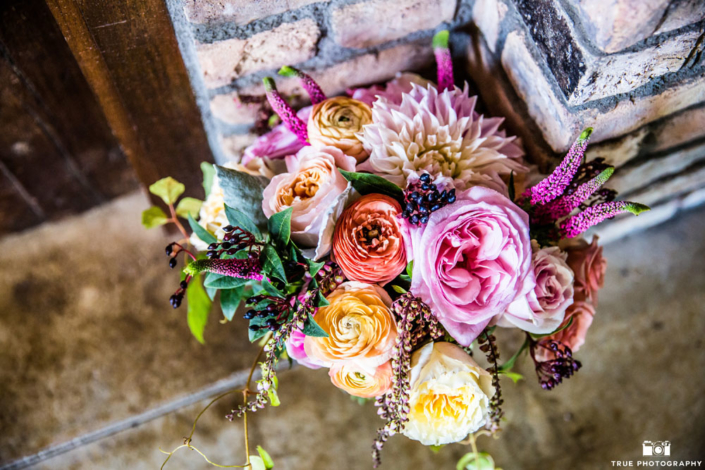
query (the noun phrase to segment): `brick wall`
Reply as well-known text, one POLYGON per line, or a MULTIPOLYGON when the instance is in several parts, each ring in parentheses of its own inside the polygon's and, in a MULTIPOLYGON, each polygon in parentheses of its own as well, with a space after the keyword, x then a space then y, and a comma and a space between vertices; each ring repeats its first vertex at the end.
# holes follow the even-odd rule
MULTIPOLYGON (((508 129, 522 138, 530 158, 546 170, 564 152, 583 127, 595 127, 588 158, 602 156, 620 169, 609 183, 624 195, 655 205, 654 213, 640 219, 639 225, 658 222, 686 206, 704 201, 705 161, 705 3, 701 0, 326 0, 167 0, 216 159, 221 162, 236 157, 253 138, 251 128, 257 116, 257 106, 240 103, 240 96, 263 95, 261 79, 288 63, 311 73, 329 95, 341 93, 348 87, 385 81, 401 70, 422 70, 434 64, 430 43, 433 33, 446 27, 453 31, 451 38, 457 80, 469 79, 489 114, 506 116, 508 129)), ((287 94, 305 96, 295 80, 278 78, 278 87, 287 94)), ((632 228, 635 222, 627 226, 611 223, 605 236, 614 236, 632 228)))

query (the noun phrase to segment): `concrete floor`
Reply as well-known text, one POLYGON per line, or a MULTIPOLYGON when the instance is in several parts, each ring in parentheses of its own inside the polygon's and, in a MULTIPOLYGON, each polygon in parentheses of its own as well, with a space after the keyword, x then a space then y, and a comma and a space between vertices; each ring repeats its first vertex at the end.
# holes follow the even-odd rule
MULTIPOLYGON (((194 417, 207 402, 204 397, 243 381, 238 373, 248 368, 257 350, 247 343, 243 321, 220 325, 214 309, 203 346, 190 337, 183 308, 174 312, 166 301, 177 284, 177 274, 167 268, 163 248, 170 240, 161 230, 144 231, 138 221, 146 203, 142 195, 136 193, 78 217, 0 240, 0 430, 0 468, 71 469, 159 469, 164 457, 157 448, 175 448, 189 432, 194 417)), ((499 439, 480 438, 479 444, 505 469, 610 469, 612 460, 641 460, 642 440, 670 440, 673 460, 705 460, 705 236, 705 209, 696 209, 668 223, 608 245, 604 251, 609 260, 606 288, 601 292, 599 309, 584 349, 577 354, 585 367, 573 378, 549 393, 539 389, 527 361, 518 366, 528 380, 503 384, 507 420, 499 439)), ((370 444, 380 424, 373 406, 360 406, 332 386, 325 372, 297 368, 280 373, 281 407, 259 412, 249 420, 252 448, 259 443, 269 451, 280 469, 370 469, 370 444)), ((222 419, 235 401, 226 398, 203 416, 193 442, 219 464, 233 465, 243 461, 242 426, 222 419)), ((468 448, 453 444, 436 453, 399 435, 385 447, 383 469, 451 469, 468 448)), ((211 468, 194 452, 182 449, 165 468, 174 470, 211 468)), ((520 337, 504 333, 499 341, 506 358, 520 337)))

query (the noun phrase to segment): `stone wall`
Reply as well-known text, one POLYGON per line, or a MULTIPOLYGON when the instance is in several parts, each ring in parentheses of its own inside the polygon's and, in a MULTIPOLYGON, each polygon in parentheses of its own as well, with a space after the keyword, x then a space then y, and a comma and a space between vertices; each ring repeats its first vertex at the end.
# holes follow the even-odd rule
MULTIPOLYGON (((284 65, 294 65, 312 75, 330 95, 341 93, 347 88, 387 80, 400 70, 423 70, 434 65, 429 41, 436 30, 451 28, 451 38, 457 81, 469 80, 488 113, 505 116, 508 131, 521 136, 530 159, 546 171, 561 156, 584 127, 595 127, 588 158, 603 157, 619 169, 609 184, 625 197, 638 197, 657 208, 665 204, 671 215, 681 207, 705 199, 697 190, 705 185, 705 2, 698 0, 317 0, 167 0, 217 161, 233 160, 255 136, 250 132, 258 114, 258 105, 244 104, 240 97, 263 95, 262 79, 284 65)), ((278 78, 279 89, 294 97, 306 97, 294 79, 278 78)), ((641 217, 639 227, 662 220, 666 211, 655 212, 641 217)), ((632 224, 616 230, 613 223, 612 235, 629 230, 632 224)))

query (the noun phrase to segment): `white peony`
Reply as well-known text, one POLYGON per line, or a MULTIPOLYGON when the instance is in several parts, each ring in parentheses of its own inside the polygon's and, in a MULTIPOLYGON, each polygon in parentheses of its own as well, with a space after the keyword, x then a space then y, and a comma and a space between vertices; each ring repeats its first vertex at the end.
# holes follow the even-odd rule
POLYGON ((460 441, 486 424, 489 414, 489 401, 494 392, 491 375, 458 346, 446 342, 428 343, 413 354, 412 359, 409 420, 404 427, 403 434, 426 445, 442 445, 460 441))
POLYGON ((474 185, 483 185, 507 194, 506 185, 499 176, 507 176, 512 172, 523 173, 529 170, 522 163, 523 152, 512 137, 506 137, 505 132, 498 129, 503 120, 499 118, 485 118, 475 112, 476 97, 468 97, 467 84, 463 90, 456 87, 439 93, 436 87, 431 84, 424 87, 412 83, 410 91, 402 95, 401 103, 397 104, 381 96, 375 101, 372 110, 373 123, 365 126, 361 134, 364 147, 370 154, 370 158, 358 166, 358 171, 368 171, 381 176, 404 188, 409 177, 427 172, 431 174, 436 184, 444 184, 462 190, 474 185))

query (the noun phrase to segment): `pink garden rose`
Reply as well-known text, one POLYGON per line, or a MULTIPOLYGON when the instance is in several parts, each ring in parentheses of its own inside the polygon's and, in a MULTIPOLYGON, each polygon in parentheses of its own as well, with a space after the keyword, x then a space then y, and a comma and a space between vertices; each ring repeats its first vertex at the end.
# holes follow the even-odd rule
POLYGON ((566 310, 573 302, 573 273, 566 261, 567 255, 557 247, 547 247, 540 249, 537 242, 532 239, 532 247, 534 252, 532 264, 536 281, 534 289, 530 290, 526 296, 518 298, 511 303, 498 323, 501 327, 517 327, 531 333, 538 334, 546 334, 556 330, 564 320, 566 310))
POLYGON ((301 247, 316 247, 320 232, 325 222, 326 213, 336 200, 347 188, 348 183, 337 168, 353 172, 356 162, 353 157, 347 156, 339 149, 332 147, 315 148, 308 146, 301 149, 296 156, 286 157, 288 172, 273 177, 263 193, 263 211, 267 218, 290 207, 293 208, 291 220, 291 238, 301 247))
POLYGON ((307 355, 304 348, 304 342, 305 336, 303 332, 295 328, 285 343, 287 352, 290 358, 294 359, 300 364, 308 368, 315 369, 321 368, 324 364, 320 361, 307 355))
POLYGON ((457 201, 433 213, 425 227, 412 227, 409 253, 413 253, 413 269, 411 291, 431 307, 442 324, 459 343, 468 346, 494 317, 504 312, 511 302, 526 295, 536 285, 532 265, 532 253, 529 235, 529 219, 527 214, 502 194, 488 188, 475 186, 457 195, 457 201))
POLYGON ((596 307, 597 303, 597 291, 604 286, 604 278, 607 265, 607 261, 602 256, 602 247, 598 245, 598 237, 595 236, 589 245, 584 239, 574 240, 564 249, 568 254, 568 264, 574 272, 575 278, 575 288, 576 300, 580 300, 589 299, 596 307))

